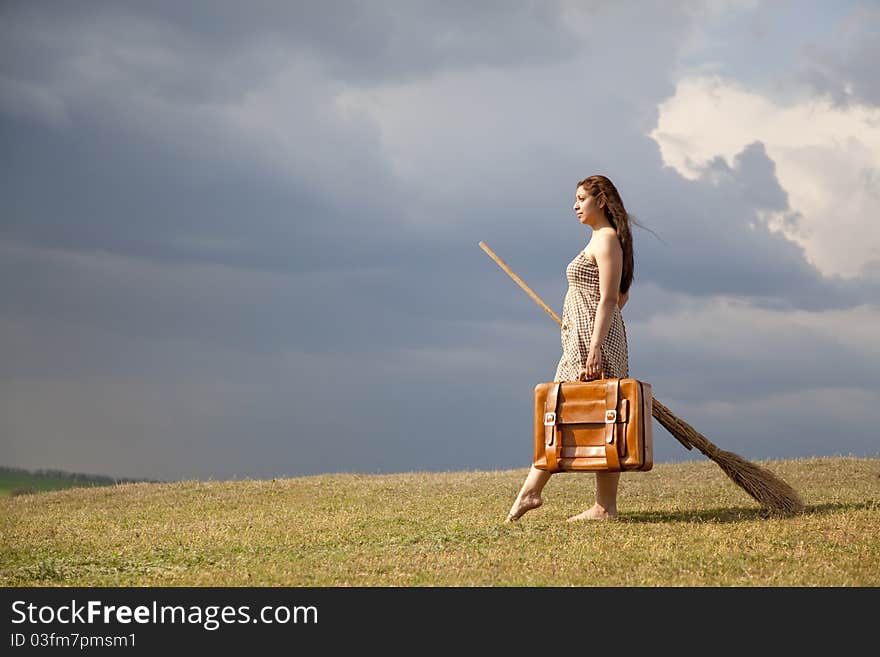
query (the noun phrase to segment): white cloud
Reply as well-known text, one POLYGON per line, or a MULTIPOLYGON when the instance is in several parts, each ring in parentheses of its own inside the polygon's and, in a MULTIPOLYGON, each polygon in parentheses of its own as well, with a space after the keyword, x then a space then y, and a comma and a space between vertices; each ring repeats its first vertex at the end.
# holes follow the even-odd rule
POLYGON ((804 248, 807 258, 825 276, 855 277, 865 273, 880 257, 880 233, 873 224, 880 205, 880 174, 875 163, 880 162, 880 108, 858 105, 836 108, 828 97, 816 97, 785 104, 719 76, 689 76, 678 82, 675 94, 660 105, 657 126, 650 136, 658 143, 664 162, 689 179, 699 179, 712 158, 721 157, 732 167, 735 156, 749 144, 760 140, 775 164, 778 181, 788 195, 791 212, 799 216, 797 223, 787 222, 781 213, 764 215, 770 227, 804 248))

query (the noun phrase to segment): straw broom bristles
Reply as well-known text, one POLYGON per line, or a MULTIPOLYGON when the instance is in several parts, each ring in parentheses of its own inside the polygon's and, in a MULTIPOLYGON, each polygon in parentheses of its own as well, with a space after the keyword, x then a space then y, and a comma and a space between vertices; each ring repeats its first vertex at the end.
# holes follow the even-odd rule
MULTIPOLYGON (((771 472, 731 452, 720 449, 686 422, 677 417, 663 404, 654 397, 651 415, 675 438, 688 450, 695 446, 702 453, 717 464, 729 478, 755 500, 775 513, 788 514, 798 513, 804 509, 804 504, 795 490, 789 485, 771 472)), ((561 319, 482 241, 478 244, 520 287, 561 326, 561 319)))
POLYGON ((652 416, 682 443, 688 442, 717 464, 728 477, 759 503, 775 512, 790 514, 801 512, 805 507, 796 490, 771 472, 731 452, 720 449, 687 423, 674 415, 664 404, 655 398, 652 401, 652 416))

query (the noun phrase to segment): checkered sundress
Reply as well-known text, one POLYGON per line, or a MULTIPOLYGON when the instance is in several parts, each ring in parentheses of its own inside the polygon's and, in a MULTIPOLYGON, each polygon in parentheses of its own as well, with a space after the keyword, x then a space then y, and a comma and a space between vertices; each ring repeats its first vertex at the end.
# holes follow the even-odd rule
MULTIPOLYGON (((566 274, 569 284, 563 305, 561 339, 563 352, 553 381, 577 381, 578 373, 586 363, 600 295, 598 264, 582 251, 567 265, 566 274)), ((602 347, 603 370, 606 378, 628 378, 628 352, 625 326, 619 307, 615 307, 610 327, 602 347)))

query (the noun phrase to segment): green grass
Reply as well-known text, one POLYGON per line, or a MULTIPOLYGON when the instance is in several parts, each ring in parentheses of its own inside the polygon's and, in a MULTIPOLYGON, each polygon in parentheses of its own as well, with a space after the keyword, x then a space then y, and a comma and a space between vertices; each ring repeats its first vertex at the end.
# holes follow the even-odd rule
POLYGON ((59 490, 73 487, 113 485, 113 481, 109 479, 92 479, 87 476, 63 473, 45 474, 35 473, 16 469, 0 468, 0 497, 21 494, 33 493, 52 490, 59 490))
POLYGON ((495 586, 719 586, 880 586, 880 459, 826 458, 761 463, 798 489, 809 509, 795 517, 770 517, 709 461, 657 465, 651 472, 622 475, 619 501, 620 521, 566 523, 564 519, 591 504, 596 477, 586 474, 555 475, 544 491, 545 505, 512 524, 502 523, 527 470, 379 475, 338 474, 265 481, 142 483, 96 488, 80 488, 0 499, 0 584, 7 586, 209 586, 495 586))

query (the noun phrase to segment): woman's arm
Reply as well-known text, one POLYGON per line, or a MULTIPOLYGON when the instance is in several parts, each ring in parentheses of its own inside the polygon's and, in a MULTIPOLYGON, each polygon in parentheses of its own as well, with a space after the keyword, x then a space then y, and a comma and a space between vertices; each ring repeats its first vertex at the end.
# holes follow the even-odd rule
POLYGON ((623 257, 622 250, 616 236, 611 236, 598 242, 594 254, 599 270, 600 300, 597 309, 594 327, 590 342, 590 353, 585 367, 588 377, 593 378, 600 376, 602 371, 601 347, 610 329, 614 311, 617 309, 620 300, 619 289, 622 272, 622 265, 623 257))

